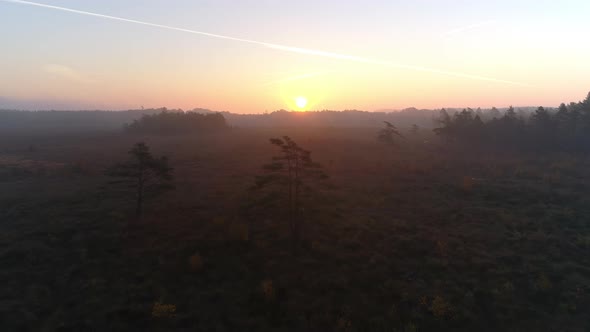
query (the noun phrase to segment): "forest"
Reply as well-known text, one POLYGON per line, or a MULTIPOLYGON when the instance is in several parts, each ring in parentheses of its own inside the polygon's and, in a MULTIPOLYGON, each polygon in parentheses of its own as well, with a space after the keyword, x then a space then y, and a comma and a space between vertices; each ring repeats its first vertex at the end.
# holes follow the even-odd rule
POLYGON ((124 130, 130 133, 155 134, 177 134, 215 130, 228 129, 226 119, 219 113, 202 114, 194 112, 171 112, 163 111, 163 112, 150 115, 144 115, 139 119, 134 121, 130 124, 125 125, 124 130))
POLYGON ((556 107, 422 110, 410 109, 397 112, 321 111, 304 113, 283 111, 256 115, 160 109, 121 112, 0 111, 0 299, 0 331, 319 331, 590 331, 590 161, 590 94, 583 100, 556 107))
POLYGON ((589 152, 590 148, 590 92, 585 100, 577 103, 572 102, 567 107, 563 102, 556 111, 548 110, 541 106, 527 117, 518 116, 513 107, 509 107, 502 116, 496 116, 488 121, 482 121, 481 115, 469 110, 465 110, 456 113, 451 117, 445 109, 441 109, 438 121, 440 127, 433 129, 436 133, 447 140, 465 142, 479 146, 486 145, 504 149, 510 146, 514 148, 541 151, 548 151, 589 152))

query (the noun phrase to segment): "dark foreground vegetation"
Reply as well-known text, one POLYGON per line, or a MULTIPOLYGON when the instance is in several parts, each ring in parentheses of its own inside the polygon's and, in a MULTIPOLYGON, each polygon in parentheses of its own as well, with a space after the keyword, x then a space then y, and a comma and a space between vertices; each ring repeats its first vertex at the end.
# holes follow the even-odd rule
MULTIPOLYGON (((540 113, 522 119, 524 141, 509 141, 501 128, 511 113, 490 116, 479 124, 477 110, 443 118, 436 132, 417 126, 390 123, 374 128, 314 128, 306 127, 211 130, 181 135, 164 135, 93 132, 56 136, 29 136, 5 134, 0 138, 0 331, 566 331, 590 330, 590 162, 584 144, 573 143, 575 150, 536 143, 540 113), (503 150, 496 140, 510 142, 503 150), (478 132, 470 126, 483 126, 478 132)), ((548 112, 552 123, 559 123, 561 109, 548 112)), ((576 134, 582 143, 587 132, 580 129, 576 134)), ((580 117, 590 114, 581 101, 580 117)), ((566 106, 568 117, 576 110, 566 106)))

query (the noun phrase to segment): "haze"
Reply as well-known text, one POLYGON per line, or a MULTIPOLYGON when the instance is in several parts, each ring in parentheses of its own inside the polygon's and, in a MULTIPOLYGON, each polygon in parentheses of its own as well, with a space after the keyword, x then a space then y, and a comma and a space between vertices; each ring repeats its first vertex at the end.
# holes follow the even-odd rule
POLYGON ((80 14, 4 0, 0 2, 0 44, 3 48, 0 64, 0 108, 35 109, 121 109, 164 106, 187 109, 198 107, 237 113, 258 113, 280 109, 297 109, 297 98, 306 98, 305 109, 358 109, 367 110, 416 108, 556 105, 565 100, 578 100, 587 93, 590 82, 590 46, 586 41, 589 25, 590 3, 586 1, 340 1, 173 1, 89 1, 43 1, 44 4, 165 26, 230 37, 222 38, 80 14))

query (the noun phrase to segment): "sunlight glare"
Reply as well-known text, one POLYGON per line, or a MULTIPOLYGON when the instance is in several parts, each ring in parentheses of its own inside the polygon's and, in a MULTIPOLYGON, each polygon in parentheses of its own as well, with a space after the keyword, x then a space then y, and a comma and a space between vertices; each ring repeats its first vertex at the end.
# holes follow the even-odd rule
POLYGON ((306 97, 300 96, 295 98, 295 102, 298 108, 302 109, 306 107, 308 103, 308 101, 306 97))

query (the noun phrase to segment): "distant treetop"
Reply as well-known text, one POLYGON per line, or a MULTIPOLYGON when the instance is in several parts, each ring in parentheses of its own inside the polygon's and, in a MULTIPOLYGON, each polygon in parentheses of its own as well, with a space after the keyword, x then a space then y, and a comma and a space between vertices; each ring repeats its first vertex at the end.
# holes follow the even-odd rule
POLYGON ((218 130, 227 129, 228 127, 225 117, 219 113, 202 114, 194 112, 170 112, 165 111, 155 114, 142 116, 139 120, 135 120, 130 124, 125 125, 125 131, 131 133, 154 134, 176 134, 218 130))

